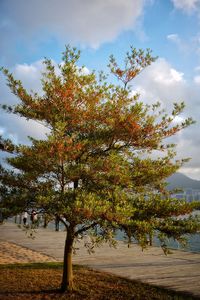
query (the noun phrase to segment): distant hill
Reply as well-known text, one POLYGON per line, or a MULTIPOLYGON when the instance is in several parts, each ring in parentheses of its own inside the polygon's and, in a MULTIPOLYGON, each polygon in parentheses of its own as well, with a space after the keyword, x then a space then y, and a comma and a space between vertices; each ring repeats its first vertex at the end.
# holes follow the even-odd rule
POLYGON ((167 179, 167 181, 169 184, 168 189, 170 190, 176 188, 187 189, 185 188, 199 189, 200 191, 200 181, 196 180, 194 180, 181 173, 175 173, 167 179))

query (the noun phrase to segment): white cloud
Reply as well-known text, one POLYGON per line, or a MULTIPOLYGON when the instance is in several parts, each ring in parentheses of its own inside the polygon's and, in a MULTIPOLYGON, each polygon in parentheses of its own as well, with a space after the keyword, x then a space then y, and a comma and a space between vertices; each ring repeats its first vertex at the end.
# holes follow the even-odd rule
POLYGON ((199 9, 200 5, 200 1, 198 0, 172 0, 173 3, 175 8, 178 9, 182 10, 187 13, 191 13, 192 12, 199 9))
POLYGON ((184 120, 185 119, 181 116, 176 116, 173 121, 174 124, 179 124, 183 122, 184 120))
MULTIPOLYGON (((181 38, 177 33, 171 33, 166 36, 166 38, 169 42, 174 44, 177 48, 179 51, 182 58, 186 61, 190 59, 190 58, 194 60, 196 56, 197 61, 198 63, 198 58, 200 58, 200 37, 199 33, 194 35, 192 35, 188 38, 184 39, 184 34, 181 38), (184 58, 183 56, 184 54, 184 58)), ((198 15, 200 19, 200 6, 199 8, 198 15)), ((198 67, 194 70, 197 71, 198 71, 198 67)))
POLYGON ((157 82, 163 85, 170 86, 176 84, 178 82, 179 82, 183 81, 183 77, 184 73, 181 73, 172 68, 170 68, 168 73, 160 72, 156 74, 155 79, 154 77, 155 82, 157 82))
POLYGON ((40 60, 30 64, 17 64, 14 68, 13 73, 16 78, 21 80, 23 83, 24 87, 30 91, 31 90, 33 90, 39 93, 42 93, 42 87, 40 79, 41 77, 41 73, 44 72, 45 69, 42 60, 40 60))
POLYGON ((178 71, 173 68, 169 65, 165 59, 159 59, 155 65, 154 63, 153 69, 154 67, 153 75, 153 79, 154 81, 159 83, 162 85, 172 86, 177 84, 178 83, 183 83, 184 81, 184 77, 183 79, 184 73, 178 71))
MULTIPOLYGON (((0 126, 0 130, 6 138, 11 138, 14 142, 19 143, 27 143, 28 141, 27 136, 32 136, 41 139, 45 138, 48 131, 43 125, 31 120, 28 121, 24 118, 20 118, 17 116, 12 114, 8 114, 1 110, 0 126)), ((41 72, 44 71, 44 66, 41 61, 38 61, 30 65, 26 64, 21 64, 23 65, 17 64, 12 70, 15 78, 21 80, 24 86, 28 91, 32 90, 41 94, 42 92, 42 88, 40 80, 41 76, 41 72)), ((7 104, 12 105, 18 103, 18 98, 11 94, 9 89, 6 85, 5 78, 0 74, 0 94, 1 104, 7 104)))
POLYGON ((168 36, 167 34, 167 39, 172 41, 175 42, 179 42, 180 40, 179 36, 177 35, 179 34, 169 34, 168 36))
POLYGON ((81 75, 89 75, 90 73, 90 71, 87 67, 83 66, 85 67, 81 68, 81 75))
POLYGON ((196 66, 198 67, 195 67, 194 71, 197 72, 199 72, 200 70, 200 66, 196 66))
MULTIPOLYGON (((191 42, 189 47, 188 44, 185 40, 182 40, 178 34, 174 33, 167 35, 167 40, 168 40, 176 45, 180 51, 184 54, 187 54, 191 52, 191 42)), ((192 49, 194 46, 192 41, 192 43, 192 49)))
POLYGON ((17 31, 24 38, 32 38, 38 33, 43 34, 48 33, 52 36, 60 37, 65 41, 78 42, 84 45, 88 45, 93 47, 97 47, 102 43, 115 39, 119 34, 125 30, 134 29, 137 20, 142 14, 144 5, 146 0, 84 0, 76 0, 72 1, 68 0, 36 0, 32 1, 22 0, 15 1, 11 0, 4 1, 1 25, 4 29, 6 35, 13 30, 13 32, 17 31))
POLYGON ((27 76, 31 75, 33 78, 37 78, 37 76, 38 70, 36 66, 32 65, 24 64, 22 65, 18 64, 17 66, 16 64, 15 73, 18 74, 25 74, 23 75, 27 76))
POLYGON ((194 81, 195 83, 200 85, 200 75, 194 77, 194 81))
POLYGON ((176 70, 164 59, 160 58, 158 60, 145 70, 135 79, 134 90, 141 91, 144 96, 148 98, 150 92, 150 98, 155 101, 164 98, 162 97, 169 99, 174 96, 171 93, 171 89, 175 90, 177 95, 177 91, 181 93, 182 88, 185 84, 184 73, 176 70))
POLYGON ((0 135, 3 135, 5 133, 5 129, 2 127, 0 127, 0 135))
POLYGON ((185 175, 190 177, 191 178, 196 180, 200 180, 200 169, 198 168, 193 167, 195 168, 191 168, 187 167, 189 168, 182 167, 180 170, 181 173, 185 174, 185 175))
POLYGON ((15 115, 9 114, 2 112, 1 111, 0 127, 3 134, 2 134, 4 138, 8 138, 13 140, 16 143, 29 143, 28 136, 31 136, 35 138, 41 139, 45 139, 48 132, 48 129, 41 124, 31 120, 27 121, 25 118, 21 118, 15 115))
POLYGON ((193 117, 197 122, 196 124, 182 131, 177 135, 169 140, 169 141, 177 144, 177 158, 189 157, 193 158, 184 167, 184 173, 191 177, 191 170, 195 167, 195 173, 194 177, 200 180, 200 162, 199 158, 200 136, 199 134, 200 128, 199 122, 200 118, 200 103, 199 99, 200 89, 200 84, 198 84, 193 81, 187 82, 183 73, 177 70, 164 59, 158 59, 157 61, 141 73, 133 82, 133 94, 140 93, 140 100, 148 104, 151 104, 160 101, 163 107, 170 113, 174 102, 184 101, 186 105, 184 112, 180 116, 176 118, 175 123, 182 122, 187 117, 193 117))

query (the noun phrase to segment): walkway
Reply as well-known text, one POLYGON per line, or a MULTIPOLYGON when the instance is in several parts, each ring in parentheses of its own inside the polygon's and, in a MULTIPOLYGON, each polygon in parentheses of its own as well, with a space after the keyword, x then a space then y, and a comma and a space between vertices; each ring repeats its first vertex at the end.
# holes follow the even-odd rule
MULTIPOLYGON (((120 241, 116 250, 106 245, 96 249, 95 254, 89 255, 81 243, 76 245, 80 249, 74 257, 73 262, 77 264, 87 265, 90 267, 133 279, 139 280, 156 285, 162 286, 180 291, 185 291, 200 297, 200 254, 191 253, 187 252, 174 250, 172 254, 165 256, 160 248, 153 247, 142 252, 140 247, 134 245, 130 248, 120 241)), ((34 239, 28 238, 25 233, 14 224, 10 223, 6 223, 0 226, 0 246, 5 244, 5 242, 13 243, 40 253, 42 259, 42 255, 47 256, 46 259, 62 261, 63 259, 65 232, 55 232, 49 229, 38 229, 34 239)))

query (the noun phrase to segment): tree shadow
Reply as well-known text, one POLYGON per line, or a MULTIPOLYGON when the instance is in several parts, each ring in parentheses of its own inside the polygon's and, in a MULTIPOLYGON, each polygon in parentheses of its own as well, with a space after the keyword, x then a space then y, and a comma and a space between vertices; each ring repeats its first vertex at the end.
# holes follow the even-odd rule
POLYGON ((63 293, 60 288, 56 288, 58 289, 43 289, 36 291, 37 290, 31 291, 29 290, 28 292, 27 290, 17 291, 9 290, 4 292, 0 292, 0 296, 7 295, 15 296, 13 295, 17 294, 21 295, 25 294, 23 295, 29 295, 46 294, 61 294, 63 293))

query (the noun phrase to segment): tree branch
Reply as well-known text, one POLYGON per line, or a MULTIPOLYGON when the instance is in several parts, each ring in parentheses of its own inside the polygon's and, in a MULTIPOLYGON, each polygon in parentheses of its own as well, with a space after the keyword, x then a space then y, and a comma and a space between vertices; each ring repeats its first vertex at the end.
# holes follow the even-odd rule
POLYGON ((80 229, 76 231, 75 236, 75 237, 79 236, 77 235, 80 234, 85 231, 86 231, 91 228, 95 227, 98 223, 96 222, 93 223, 87 226, 85 226, 80 229))

